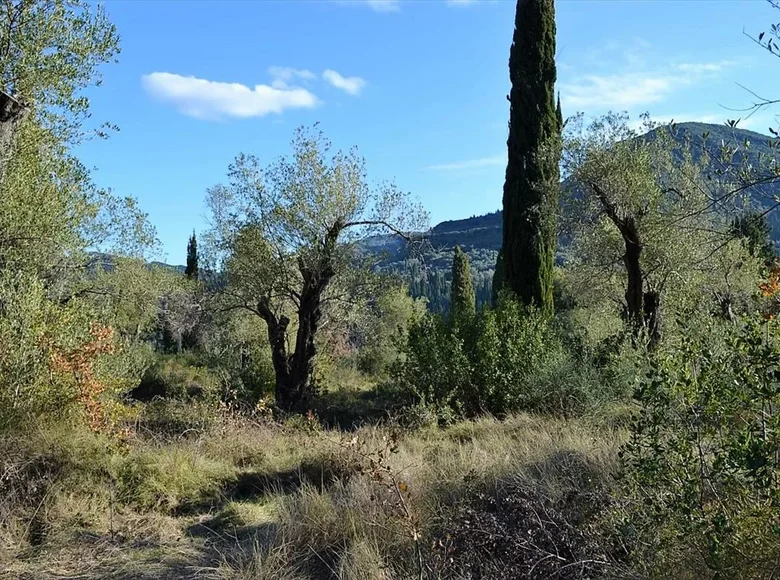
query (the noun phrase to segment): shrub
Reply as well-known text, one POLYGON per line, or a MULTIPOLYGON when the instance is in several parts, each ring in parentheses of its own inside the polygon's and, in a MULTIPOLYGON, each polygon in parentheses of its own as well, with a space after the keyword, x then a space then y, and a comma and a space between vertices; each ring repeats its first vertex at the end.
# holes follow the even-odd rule
POLYGON ((138 386, 129 393, 132 398, 142 401, 150 401, 155 398, 183 400, 199 399, 203 400, 219 398, 221 385, 219 379, 208 369, 202 366, 196 366, 185 356, 179 356, 173 355, 160 358, 147 370, 138 386))
POLYGON ((406 360, 395 365, 395 377, 399 385, 411 398, 424 404, 439 405, 460 409, 465 401, 466 395, 474 391, 470 384, 472 374, 470 361, 462 339, 452 333, 440 315, 428 314, 410 328, 406 352, 406 360))
POLYGON ((711 321, 702 332, 692 332, 675 351, 656 357, 635 394, 642 407, 631 426, 631 437, 622 452, 628 483, 644 508, 636 517, 647 522, 653 545, 660 547, 661 561, 677 560, 682 551, 698 555, 693 569, 708 570, 712 578, 756 578, 766 573, 780 559, 780 454, 780 328, 775 321, 748 320, 723 331, 722 326, 711 321))
POLYGON ((519 409, 568 414, 585 410, 598 401, 612 396, 612 386, 602 387, 602 372, 566 347, 556 329, 549 319, 533 309, 526 309, 513 300, 503 297, 494 309, 484 309, 469 326, 461 326, 456 333, 438 316, 428 315, 411 327, 407 345, 406 360, 395 366, 395 382, 414 403, 449 409, 472 416, 487 412, 501 416, 519 409))

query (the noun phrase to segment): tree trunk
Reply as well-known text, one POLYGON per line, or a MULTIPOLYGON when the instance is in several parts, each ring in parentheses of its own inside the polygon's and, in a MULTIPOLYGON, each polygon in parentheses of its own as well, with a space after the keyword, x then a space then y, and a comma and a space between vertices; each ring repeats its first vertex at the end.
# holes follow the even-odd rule
POLYGON ((322 313, 321 308, 322 294, 332 276, 328 271, 318 277, 304 270, 304 283, 298 310, 298 324, 295 349, 291 355, 287 351, 287 331, 290 321, 286 316, 276 317, 264 303, 257 308, 267 323, 269 341, 272 352, 272 358, 275 374, 275 403, 281 410, 289 412, 304 412, 315 395, 312 381, 313 363, 316 353, 315 339, 322 313))
POLYGON ((660 293, 653 291, 649 291, 644 294, 643 312, 644 314, 644 324, 647 332, 651 349, 656 346, 660 340, 661 336, 661 321, 660 298, 660 293))
MULTIPOLYGON (((634 227, 625 227, 620 230, 623 235, 625 246, 625 251, 623 259, 627 274, 627 284, 625 296, 626 304, 626 319, 636 329, 641 329, 644 323, 644 294, 643 290, 644 282, 640 261, 642 249, 642 245, 634 227)), ((631 220, 631 225, 634 226, 634 220, 631 220)))
POLYGON ((6 162, 12 146, 16 130, 17 125, 22 121, 29 111, 29 109, 7 93, 0 91, 0 180, 2 178, 6 162))
POLYGON ((607 216, 618 229, 625 244, 625 251, 622 259, 626 269, 627 281, 625 296, 626 307, 625 314, 626 321, 632 328, 635 339, 646 330, 651 348, 659 342, 661 335, 660 304, 660 294, 655 291, 644 292, 645 280, 641 265, 641 259, 643 244, 637 223, 636 216, 620 209, 596 183, 590 183, 607 216))
POLYGON ((276 404, 281 410, 289 412, 305 412, 315 394, 312 381, 313 363, 316 353, 315 339, 322 313, 322 295, 335 274, 333 263, 333 255, 338 237, 344 226, 342 222, 336 222, 323 240, 322 252, 318 260, 313 264, 308 264, 299 258, 298 266, 303 282, 298 305, 298 323, 295 348, 292 354, 287 353, 287 331, 290 321, 285 315, 278 317, 272 312, 268 299, 264 299, 259 302, 257 311, 266 322, 268 327, 268 334, 276 380, 275 391, 276 404))

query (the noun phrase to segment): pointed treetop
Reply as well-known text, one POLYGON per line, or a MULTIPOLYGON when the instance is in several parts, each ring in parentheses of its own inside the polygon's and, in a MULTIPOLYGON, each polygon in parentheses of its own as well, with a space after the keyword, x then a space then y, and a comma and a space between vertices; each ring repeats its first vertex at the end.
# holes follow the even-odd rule
POLYGON ((476 295, 472 281, 468 255, 461 250, 460 246, 456 246, 453 259, 452 268, 451 296, 450 307, 450 315, 453 326, 457 326, 466 319, 474 316, 476 309, 476 295))
POLYGON ((197 241, 194 229, 187 246, 187 262, 185 272, 186 277, 192 280, 197 280, 199 272, 197 242, 197 241))

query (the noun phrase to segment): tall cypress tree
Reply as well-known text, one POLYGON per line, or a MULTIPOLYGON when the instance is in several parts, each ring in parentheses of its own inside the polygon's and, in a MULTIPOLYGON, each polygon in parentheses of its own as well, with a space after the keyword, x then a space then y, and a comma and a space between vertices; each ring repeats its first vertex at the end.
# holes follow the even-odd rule
POLYGON ((554 0, 518 0, 513 41, 510 52, 509 66, 511 85, 507 167, 503 195, 503 286, 514 292, 524 304, 534 304, 545 312, 553 313, 553 277, 556 234, 556 214, 558 207, 561 118, 556 107, 555 24, 554 0))
POLYGON ((452 277, 450 295, 450 319, 453 326, 457 325, 461 322, 474 316, 476 309, 476 299, 474 287, 472 282, 468 255, 461 250, 460 246, 456 246, 453 259, 452 268, 452 277))
POLYGON ((197 280, 199 274, 198 257, 197 242, 194 230, 187 245, 187 261, 185 271, 186 277, 192 280, 197 280))

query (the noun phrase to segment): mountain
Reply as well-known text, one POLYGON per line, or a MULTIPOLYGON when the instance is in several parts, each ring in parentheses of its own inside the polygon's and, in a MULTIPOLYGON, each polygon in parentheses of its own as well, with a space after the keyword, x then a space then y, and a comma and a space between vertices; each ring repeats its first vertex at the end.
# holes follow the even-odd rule
MULTIPOLYGON (((413 296, 428 297, 430 310, 442 312, 448 310, 450 274, 454 246, 459 245, 469 256, 479 305, 487 302, 491 299, 493 273, 498 253, 502 243, 502 212, 500 211, 458 220, 441 222, 424 234, 422 243, 409 248, 405 241, 394 235, 373 236, 361 241, 359 245, 362 251, 380 256, 379 270, 399 273, 407 279, 413 296)), ((773 138, 762 134, 729 126, 690 122, 675 124, 674 138, 682 145, 687 135, 694 158, 699 159, 706 148, 717 160, 722 144, 730 144, 739 148, 735 158, 736 163, 746 162, 757 168, 769 158, 775 158, 780 152, 773 138)), ((774 196, 780 197, 780 180, 746 190, 755 208, 768 208, 775 203, 774 196)), ((780 247, 780 209, 767 215, 773 240, 780 247)), ((658 135, 656 129, 639 138, 654 139, 658 135)), ((155 265, 173 268, 183 273, 184 266, 169 266, 160 262, 155 265)))
MULTIPOLYGON (((439 223, 428 231, 421 248, 409 250, 403 241, 394 236, 377 236, 360 243, 364 249, 384 256, 379 269, 401 273, 408 279, 413 296, 428 296, 430 309, 444 312, 448 306, 450 267, 454 248, 458 244, 469 255, 479 304, 490 300, 493 273, 498 252, 502 242, 502 211, 439 223)), ((735 164, 747 163, 757 168, 769 159, 777 157, 780 152, 774 138, 755 132, 728 126, 691 122, 674 124, 673 138, 682 145, 687 138, 695 160, 699 160, 705 148, 712 158, 719 159, 721 147, 726 143, 739 148, 734 160, 735 164)), ((767 209, 773 205, 775 196, 780 197, 780 180, 767 184, 753 187, 746 191, 753 207, 767 209)), ((773 240, 780 247, 780 209, 767 215, 773 240)), ((658 130, 654 130, 639 138, 652 139, 657 138, 658 130)))

